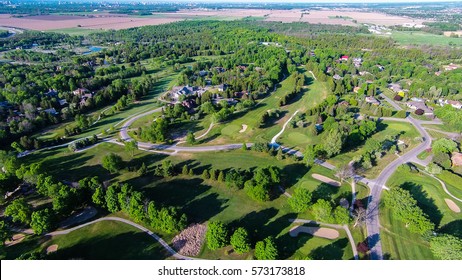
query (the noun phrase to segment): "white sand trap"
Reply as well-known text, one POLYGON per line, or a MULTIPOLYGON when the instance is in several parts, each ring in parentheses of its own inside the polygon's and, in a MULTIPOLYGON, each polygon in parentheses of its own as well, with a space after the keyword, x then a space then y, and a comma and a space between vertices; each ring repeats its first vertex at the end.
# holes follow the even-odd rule
POLYGON ((460 213, 461 211, 461 210, 458 205, 455 204, 455 202, 449 199, 445 199, 445 201, 448 206, 452 211, 456 213, 460 213))
POLYGON ((241 133, 245 132, 248 126, 244 124, 243 123, 242 128, 239 132, 240 133, 241 133))
POLYGON ((55 244, 50 246, 46 249, 46 253, 48 254, 56 252, 58 250, 58 246, 59 245, 55 244))
POLYGON ((289 232, 290 237, 295 237, 299 235, 301 233, 307 233, 312 235, 315 236, 328 239, 335 239, 339 237, 339 233, 337 230, 333 229, 316 227, 296 226, 292 228, 291 228, 289 232))
POLYGON ((322 175, 318 174, 312 174, 312 177, 315 179, 325 183, 331 185, 331 186, 340 187, 340 182, 334 180, 322 175))
POLYGON ((12 236, 11 240, 5 241, 5 246, 11 246, 21 242, 25 237, 25 235, 23 234, 16 234, 12 236))

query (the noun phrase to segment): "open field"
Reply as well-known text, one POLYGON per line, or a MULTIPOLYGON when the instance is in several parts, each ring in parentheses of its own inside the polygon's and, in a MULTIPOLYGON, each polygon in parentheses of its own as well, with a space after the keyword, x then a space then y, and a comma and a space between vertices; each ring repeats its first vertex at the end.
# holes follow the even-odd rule
POLYGON ((39 16, 30 16, 18 18, 7 15, 0 15, 0 26, 11 26, 19 28, 43 31, 49 30, 77 28, 88 29, 101 29, 105 30, 112 29, 123 29, 148 25, 156 25, 169 23, 182 20, 184 19, 180 17, 176 18, 165 17, 161 18, 141 18, 118 15, 113 15, 109 16, 103 15, 97 15, 89 17, 85 16, 61 16, 57 15, 39 16))
MULTIPOLYGON (((350 199, 349 185, 335 188, 327 186, 311 177, 313 173, 333 177, 332 171, 318 166, 309 169, 302 163, 297 163, 290 159, 279 160, 264 153, 249 151, 237 151, 190 154, 181 154, 168 158, 181 169, 182 165, 187 163, 196 176, 177 176, 173 178, 154 178, 151 169, 166 156, 137 151, 133 160, 125 151, 123 147, 112 144, 104 143, 80 153, 71 153, 65 148, 48 151, 26 157, 27 161, 34 162, 44 158, 44 164, 51 175, 71 181, 76 181, 84 177, 97 175, 103 180, 111 182, 126 182, 145 193, 147 197, 158 203, 180 207, 187 214, 190 223, 202 223, 206 221, 219 220, 229 224, 232 228, 243 226, 248 229, 253 243, 270 235, 274 236, 281 247, 281 258, 299 258, 310 254, 316 259, 352 259, 351 248, 345 234, 341 233, 338 239, 332 241, 308 235, 300 235, 296 240, 288 234, 293 225, 289 220, 297 218, 287 203, 287 197, 275 192, 273 200, 262 203, 251 200, 243 190, 230 189, 223 184, 210 180, 204 180, 198 176, 206 167, 225 170, 238 166, 244 169, 252 169, 260 166, 277 165, 283 170, 282 186, 292 192, 292 186, 301 184, 314 192, 313 196, 317 199, 322 197, 336 201, 343 197, 350 199), (121 155, 129 167, 145 162, 148 167, 148 175, 140 177, 137 173, 126 169, 116 174, 110 174, 100 166, 101 158, 110 151, 121 155), (60 170, 68 170, 64 174, 60 170)), ((89 227, 75 232, 71 235, 63 236, 58 240, 54 238, 43 246, 58 244, 57 258, 104 258, 102 247, 98 247, 94 254, 88 251, 90 244, 94 245, 95 240, 107 240, 102 237, 89 238, 93 231, 98 231, 89 227), (86 255, 76 255, 77 250, 84 251, 86 255), (76 250, 66 250, 67 246, 76 250)), ((231 248, 227 247, 213 252, 205 247, 197 257, 214 259, 219 258, 240 259, 250 257, 225 252, 231 248)), ((117 255, 123 257, 125 253, 131 256, 125 258, 145 258, 150 251, 142 251, 137 255, 126 248, 120 248, 125 251, 117 255)), ((305 219, 314 219, 309 212, 298 216, 305 219)), ((108 237, 107 244, 111 244, 112 240, 120 240, 118 233, 115 237, 108 237)))
POLYGON ((397 31, 393 31, 391 37, 393 39, 397 41, 398 43, 406 45, 437 45, 444 46, 453 45, 462 46, 462 38, 452 38, 442 35, 438 35, 422 32, 397 31))
POLYGON ((63 32, 67 32, 70 34, 80 35, 92 30, 124 29, 148 25, 156 25, 189 19, 208 20, 232 20, 250 17, 269 21, 292 22, 299 22, 348 25, 353 26, 358 25, 358 23, 367 23, 387 26, 408 23, 422 24, 422 20, 406 18, 407 17, 394 16, 373 12, 362 12, 354 10, 343 9, 329 10, 314 10, 306 12, 299 9, 287 10, 242 9, 199 10, 190 9, 177 11, 173 13, 155 13, 150 16, 132 16, 121 14, 97 13, 83 13, 45 15, 37 16, 13 17, 10 15, 0 15, 0 26, 9 26, 26 29, 39 30, 55 30, 58 28, 63 32), (75 28, 83 28, 81 33, 75 28))

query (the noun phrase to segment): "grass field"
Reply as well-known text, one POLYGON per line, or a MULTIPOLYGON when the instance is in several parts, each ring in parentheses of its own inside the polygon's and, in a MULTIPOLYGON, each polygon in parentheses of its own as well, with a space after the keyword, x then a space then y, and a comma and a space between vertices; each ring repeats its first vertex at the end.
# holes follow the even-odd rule
MULTIPOLYGON (((399 139, 409 146, 404 149, 401 145, 400 147, 404 153, 410 150, 420 143, 413 139, 419 136, 418 131, 410 124, 405 122, 383 121, 379 127, 379 131, 371 137, 382 142, 388 135, 394 135, 401 133, 399 139)), ((369 178, 373 178, 377 177, 380 173, 392 160, 396 159, 397 155, 388 153, 385 156, 378 160, 376 165, 369 169, 365 171, 364 175, 369 178)), ((341 166, 347 164, 356 156, 360 155, 364 152, 363 147, 364 146, 360 146, 354 150, 342 153, 335 157, 327 160, 336 166, 341 166)))
POLYGON ((430 45, 447 46, 451 45, 462 46, 462 38, 452 38, 442 35, 438 35, 422 32, 397 31, 393 31, 391 37, 391 38, 395 40, 399 43, 405 45, 430 45))
MULTIPOLYGON (((291 117, 296 110, 300 110, 300 114, 304 112, 309 108, 313 107, 324 99, 327 93, 324 84, 318 81, 313 80, 311 75, 306 75, 306 85, 302 93, 297 96, 293 101, 283 107, 279 107, 279 100, 291 91, 293 86, 293 81, 291 77, 287 78, 281 82, 276 91, 272 93, 261 101, 256 107, 248 111, 241 113, 236 113, 231 120, 222 124, 218 125, 211 131, 210 136, 211 141, 203 141, 209 144, 238 143, 243 142, 255 142, 262 141, 269 142, 273 136, 277 134, 281 129, 283 124, 291 117), (280 110, 280 117, 272 123, 263 128, 259 128, 259 121, 264 112, 275 109, 280 110), (248 126, 246 131, 242 133, 238 132, 244 124, 248 126)), ((293 143, 285 142, 284 133, 278 142, 289 145, 293 143)), ((299 69, 300 73, 305 70, 299 69)))
MULTIPOLYGON (((455 227, 460 233, 462 224, 457 222, 460 218, 460 214, 456 214, 449 209, 444 200, 446 198, 450 198, 443 190, 439 182, 424 174, 397 170, 387 183, 388 187, 399 186, 410 191, 412 196, 418 201, 419 207, 429 216, 431 221, 436 224, 437 231, 444 231, 451 234, 455 227)), ((382 227, 381 236, 384 253, 387 253, 391 259, 434 259, 429 247, 428 242, 419 235, 410 233, 403 223, 393 218, 392 213, 392 209, 386 209, 382 204, 380 221, 382 227)), ((461 203, 455 202, 461 207, 461 203)), ((383 195, 387 195, 386 191, 383 195)))
MULTIPOLYGON (((152 176, 152 168, 167 156, 138 151, 132 160, 122 146, 107 143, 103 143, 93 148, 79 153, 72 153, 65 148, 45 151, 24 158, 29 162, 36 162, 42 158, 48 172, 61 180, 76 181, 87 176, 99 176, 101 180, 112 182, 125 182, 144 192, 147 197, 158 203, 180 207, 187 215, 190 222, 204 222, 218 220, 228 223, 232 229, 243 225, 250 231, 253 243, 268 236, 274 236, 281 247, 281 258, 302 258, 308 254, 320 259, 349 259, 353 258, 349 242, 342 232, 339 239, 331 241, 306 235, 293 238, 287 234, 292 226, 289 219, 298 217, 291 210, 287 202, 287 198, 275 190, 273 200, 262 203, 251 200, 243 190, 228 189, 224 184, 208 180, 204 180, 199 176, 205 168, 211 168, 225 170, 235 167, 252 170, 259 166, 276 165, 282 169, 282 186, 292 193, 295 185, 313 190, 313 197, 330 199, 336 204, 341 196, 351 200, 351 192, 348 184, 338 188, 328 186, 310 177, 314 172, 334 178, 331 171, 318 166, 309 169, 302 163, 289 159, 279 160, 264 153, 240 150, 224 152, 188 154, 184 153, 168 158, 181 170, 182 165, 187 164, 197 176, 176 176, 172 178, 157 178, 152 176), (109 174, 100 164, 102 157, 110 151, 121 155, 128 166, 138 166, 144 161, 148 167, 148 175, 141 177, 135 172, 125 169, 116 174, 109 174)), ((63 236, 62 240, 52 241, 62 248, 71 247, 63 257, 104 258, 103 249, 96 249, 95 255, 88 254, 80 256, 75 253, 81 250, 86 252, 99 240, 104 241, 103 237, 90 238, 87 236, 102 229, 96 226, 96 230, 90 227, 75 232, 70 239, 63 236)), ((246 258, 251 256, 238 256, 234 254, 228 254, 225 248, 218 251, 203 250, 200 257, 207 258, 246 258)), ((126 254, 134 258, 147 258, 148 252, 141 252, 137 255, 127 249, 121 248, 117 254, 126 254)), ((113 237, 109 236, 109 240, 101 246, 113 246, 114 242, 120 242, 122 236, 129 236, 126 232, 113 237)), ((312 215, 308 212, 298 216, 307 219, 313 219, 312 215)), ((169 243, 171 237, 166 238, 169 243)), ((361 236, 359 232, 354 235, 361 236)))
POLYGON ((50 32, 59 33, 77 36, 83 36, 88 35, 92 33, 104 32, 106 30, 89 29, 76 27, 74 28, 70 28, 56 29, 48 30, 45 32, 50 32))

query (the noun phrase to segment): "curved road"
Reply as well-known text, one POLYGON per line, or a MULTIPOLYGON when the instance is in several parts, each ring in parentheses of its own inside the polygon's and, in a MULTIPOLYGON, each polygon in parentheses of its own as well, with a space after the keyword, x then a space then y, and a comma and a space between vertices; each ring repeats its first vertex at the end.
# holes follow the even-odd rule
POLYGON ((74 227, 66 230, 50 232, 44 236, 49 236, 64 235, 76 230, 87 226, 96 223, 103 221, 115 221, 124 223, 134 227, 144 232, 159 242, 168 252, 172 256, 177 259, 185 260, 189 260, 196 259, 190 257, 184 256, 178 253, 172 248, 161 238, 157 235, 148 229, 138 224, 126 219, 115 217, 105 217, 74 227))
MULTIPOLYGON (((371 255, 369 256, 374 260, 379 260, 383 259, 382 245, 380 239, 379 205, 382 188, 384 187, 389 177, 394 173, 398 166, 413 160, 422 152, 431 147, 431 138, 427 131, 422 127, 421 122, 409 116, 407 119, 418 131, 422 136, 423 142, 417 147, 395 160, 385 167, 372 185, 369 185, 370 191, 369 201, 366 214, 366 224, 371 255)), ((381 96, 397 110, 402 110, 400 106, 396 104, 393 100, 382 94, 381 96)))

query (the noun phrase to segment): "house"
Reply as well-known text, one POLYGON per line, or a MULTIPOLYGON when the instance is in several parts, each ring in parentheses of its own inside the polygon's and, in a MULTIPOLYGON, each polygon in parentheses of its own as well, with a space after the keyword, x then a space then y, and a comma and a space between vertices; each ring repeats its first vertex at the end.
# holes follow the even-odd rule
POLYGON ((247 96, 250 94, 246 91, 242 91, 244 92, 235 92, 234 95, 236 98, 244 98, 242 97, 247 96))
POLYGON ((361 76, 370 75, 371 73, 367 71, 360 71, 359 74, 361 76))
POLYGON ((359 68, 362 64, 362 58, 353 58, 353 63, 356 68, 359 68))
POLYGON ((344 55, 340 57, 340 60, 343 61, 348 61, 349 57, 350 56, 344 55))
POLYGON ((222 84, 218 86, 218 91, 221 92, 226 91, 226 90, 228 86, 226 84, 222 84))
POLYGON ((344 100, 345 101, 341 101, 338 105, 340 106, 349 107, 350 105, 350 103, 344 100))
POLYGON ((43 95, 50 97, 56 97, 58 96, 58 92, 57 91, 53 89, 49 89, 49 91, 43 95))
POLYGON ((447 100, 447 104, 451 105, 454 108, 458 109, 462 109, 462 102, 459 101, 447 100))
POLYGON ((411 101, 420 102, 424 102, 424 99, 415 97, 413 97, 412 96, 411 101))
POLYGON ((460 67, 452 63, 448 64, 450 65, 444 66, 444 70, 446 71, 450 71, 455 70, 459 68, 460 67))
POLYGON ((336 74, 333 76, 333 79, 338 80, 342 79, 342 77, 340 75, 336 74))
POLYGON ((89 90, 85 88, 79 88, 73 91, 74 96, 75 95, 80 96, 84 94, 89 92, 89 90))
POLYGON ((453 152, 455 153, 452 153, 451 162, 452 160, 452 165, 453 167, 458 166, 462 166, 462 153, 457 152, 453 152))
POLYGON ((179 96, 185 95, 189 95, 194 93, 194 88, 188 85, 187 86, 183 86, 177 87, 172 88, 172 93, 175 98, 179 98, 179 96))
POLYGON ((69 105, 68 104, 67 100, 65 99, 62 99, 58 100, 59 105, 62 107, 69 105))
POLYGON ((458 109, 462 109, 462 103, 461 101, 447 100, 439 99, 438 102, 440 106, 450 105, 454 108, 458 109))
POLYGON ((51 108, 43 110, 43 112, 53 115, 57 115, 58 113, 55 108, 51 108))
POLYGON ((407 107, 413 110, 419 110, 419 109, 423 111, 425 115, 433 115, 433 111, 432 108, 427 107, 427 105, 422 101, 410 101, 406 103, 407 107))
POLYGON ((193 110, 193 109, 198 106, 197 105, 195 101, 196 100, 191 99, 185 100, 182 102, 182 106, 189 110, 193 110))
POLYGON ((388 88, 392 90, 397 93, 403 90, 402 89, 402 88, 400 84, 394 83, 390 83, 388 86, 388 88))
POLYGON ((214 68, 218 73, 222 73, 226 71, 223 67, 214 67, 214 68))
POLYGON ((353 93, 358 93, 361 88, 357 86, 355 87, 354 87, 353 91, 355 92, 353 93))
POLYGON ((199 76, 203 77, 207 75, 208 73, 208 71, 202 70, 200 71, 199 72, 199 76))
POLYGON ((237 66, 238 69, 242 71, 244 71, 248 68, 246 67, 248 66, 241 65, 237 66))
POLYGON ((366 102, 374 105, 378 105, 376 106, 380 105, 380 101, 378 101, 375 97, 371 96, 367 96, 365 99, 366 102))
POLYGON ((384 70, 384 66, 378 64, 378 65, 375 66, 379 69, 380 72, 384 70))

